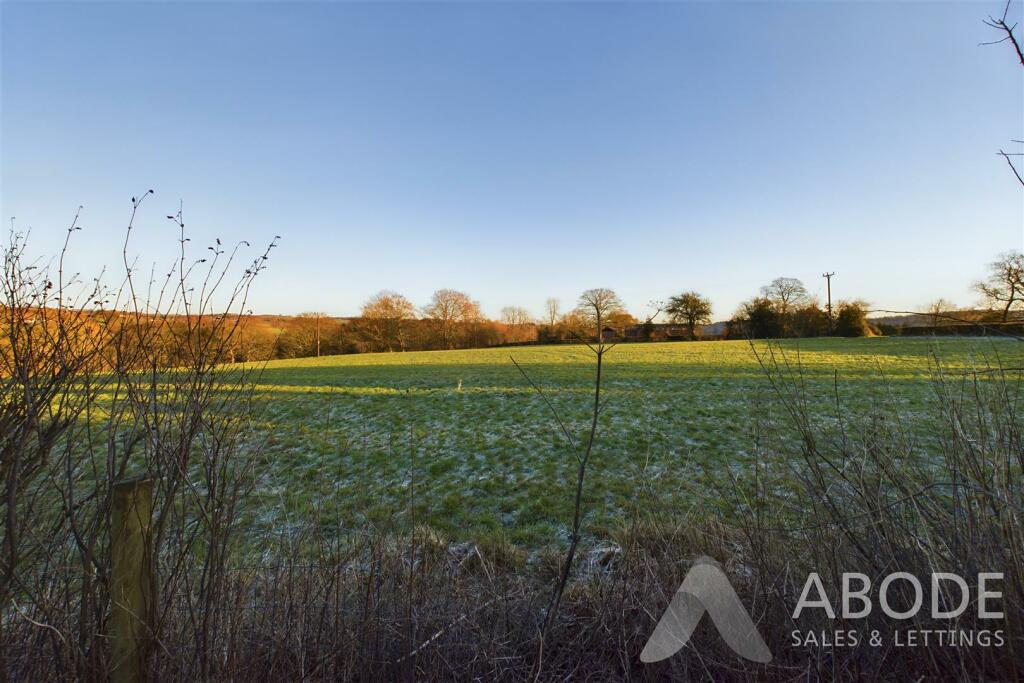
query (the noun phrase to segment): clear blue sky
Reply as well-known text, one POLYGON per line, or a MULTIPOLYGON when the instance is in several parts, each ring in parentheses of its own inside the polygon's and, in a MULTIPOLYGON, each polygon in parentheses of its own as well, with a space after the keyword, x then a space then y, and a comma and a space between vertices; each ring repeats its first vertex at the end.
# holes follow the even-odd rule
POLYGON ((1024 136, 1024 73, 1007 45, 977 46, 997 36, 980 22, 1001 3, 453 3, 409 4, 307 3, 17 4, 2 2, 2 215, 32 229, 38 252, 53 249, 79 203, 85 206, 75 266, 87 272, 117 260, 131 195, 155 187, 134 248, 143 263, 168 261, 176 244, 166 216, 183 200, 193 238, 264 241, 279 233, 283 239, 252 301, 258 312, 355 314, 366 297, 383 288, 398 290, 420 306, 441 286, 466 290, 493 316, 512 303, 539 313, 549 295, 570 306, 583 288, 613 287, 639 316, 649 301, 689 288, 710 295, 719 320, 777 275, 797 277, 824 297, 823 270, 835 270, 834 297, 863 297, 879 308, 913 308, 941 295, 963 305, 975 300, 968 287, 997 252, 1024 247, 1024 197, 995 151, 1024 136))

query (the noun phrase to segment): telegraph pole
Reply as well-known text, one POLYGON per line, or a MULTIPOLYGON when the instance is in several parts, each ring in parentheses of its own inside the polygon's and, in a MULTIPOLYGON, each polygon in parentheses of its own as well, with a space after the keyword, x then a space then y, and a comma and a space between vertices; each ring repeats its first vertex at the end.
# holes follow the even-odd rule
POLYGON ((827 280, 827 309, 829 321, 829 328, 830 334, 833 330, 833 315, 831 299, 831 277, 836 274, 833 272, 827 272, 822 275, 827 280))
POLYGON ((320 314, 318 311, 316 314, 316 356, 320 358, 320 314))

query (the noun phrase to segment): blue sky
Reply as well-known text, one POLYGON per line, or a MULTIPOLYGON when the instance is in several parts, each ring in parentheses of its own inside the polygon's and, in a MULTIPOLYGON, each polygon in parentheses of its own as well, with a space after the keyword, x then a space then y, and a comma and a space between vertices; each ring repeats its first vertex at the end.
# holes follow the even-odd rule
POLYGON ((963 305, 975 300, 968 287, 997 252, 1024 247, 1023 196, 995 151, 1024 136, 1024 74, 1007 45, 978 47, 995 36, 980 20, 1003 9, 1000 3, 305 3, 2 4, 1 215, 32 231, 36 251, 53 251, 78 204, 85 205, 73 267, 86 272, 117 262, 131 196, 151 187, 157 191, 142 216, 133 250, 142 262, 169 263, 177 243, 166 216, 182 201, 194 241, 283 238, 251 302, 258 312, 355 314, 366 297, 383 288, 398 290, 419 305, 438 287, 465 289, 493 316, 512 303, 539 313, 549 295, 569 306, 586 287, 613 287, 638 316, 650 300, 693 288, 711 297, 718 320, 776 276, 796 276, 824 297, 823 271, 834 271, 833 296, 865 298, 878 308, 908 309, 942 296, 963 305))

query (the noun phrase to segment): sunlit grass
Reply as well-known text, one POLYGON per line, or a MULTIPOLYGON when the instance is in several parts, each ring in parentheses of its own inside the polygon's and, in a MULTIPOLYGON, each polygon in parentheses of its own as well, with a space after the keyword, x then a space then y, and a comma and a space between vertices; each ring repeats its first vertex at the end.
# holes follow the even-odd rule
MULTIPOLYGON (((511 362, 510 355, 539 383, 580 441, 588 423, 593 377, 593 357, 584 346, 552 346, 458 351, 354 355, 271 362, 262 374, 257 429, 270 439, 258 471, 258 520, 269 525, 318 519, 322 522, 352 527, 395 518, 427 523, 453 538, 500 534, 518 543, 534 545, 563 537, 569 519, 575 460, 543 402, 511 362)), ((622 344, 608 354, 604 388, 606 399, 588 487, 588 530, 605 535, 636 506, 685 511, 697 500, 728 508, 736 504, 728 494, 730 477, 749 474, 756 454, 764 467, 787 467, 770 459, 780 444, 763 438, 759 425, 785 418, 751 346, 745 342, 622 344)), ((803 379, 811 410, 822 420, 835 420, 837 394, 842 410, 859 417, 900 415, 904 430, 923 455, 937 450, 938 434, 930 419, 930 372, 939 357, 945 373, 956 373, 1000 357, 1005 365, 1022 365, 1024 345, 1006 341, 878 338, 874 339, 786 341, 777 357, 803 379)))

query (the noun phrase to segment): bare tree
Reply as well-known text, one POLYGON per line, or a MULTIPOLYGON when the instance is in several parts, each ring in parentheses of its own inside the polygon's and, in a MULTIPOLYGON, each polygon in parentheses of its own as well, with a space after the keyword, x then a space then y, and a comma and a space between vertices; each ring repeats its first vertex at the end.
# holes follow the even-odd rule
POLYGON ((507 325, 514 326, 519 326, 529 324, 533 321, 529 313, 525 308, 517 306, 505 306, 501 312, 501 322, 507 325))
POLYGON ((932 325, 939 325, 946 316, 942 315, 957 310, 956 305, 950 301, 940 297, 926 306, 925 309, 932 318, 932 325))
POLYGON ((556 325, 560 316, 560 300, 552 297, 547 299, 545 303, 545 312, 547 324, 552 327, 556 325))
POLYGON ((764 298, 771 302, 777 315, 781 336, 789 336, 791 327, 792 309, 812 301, 804 285, 799 279, 787 277, 779 277, 772 281, 769 285, 762 287, 761 291, 764 298))
POLYGON ((405 351, 408 337, 408 322, 415 319, 415 307, 401 294, 384 290, 371 297, 362 307, 361 314, 367 332, 380 347, 391 351, 398 350, 405 351))
POLYGON ((613 290, 606 288, 596 288, 587 290, 580 296, 576 310, 587 322, 589 327, 595 330, 596 338, 600 341, 602 328, 612 315, 624 312, 624 307, 618 296, 613 290))
POLYGON ((474 301, 465 293, 450 289, 436 290, 432 297, 431 303, 424 308, 424 315, 435 323, 443 348, 448 349, 454 348, 459 327, 478 322, 483 318, 478 303, 474 301))
POLYGON ((976 282, 973 288, 981 294, 986 305, 995 310, 1001 309, 1001 322, 1007 322, 1010 312, 1024 303, 1024 254, 1018 251, 1011 251, 1000 255, 997 259, 990 264, 990 274, 987 280, 976 282))
POLYGON ((787 314, 792 306, 806 302, 809 298, 806 287, 799 279, 787 277, 779 277, 772 281, 769 285, 762 287, 761 291, 763 296, 770 300, 776 305, 778 313, 783 316, 787 314))
POLYGON ((674 323, 686 323, 690 338, 695 340, 698 326, 710 323, 712 310, 710 300, 694 291, 688 291, 676 296, 671 297, 665 309, 674 323))

